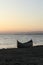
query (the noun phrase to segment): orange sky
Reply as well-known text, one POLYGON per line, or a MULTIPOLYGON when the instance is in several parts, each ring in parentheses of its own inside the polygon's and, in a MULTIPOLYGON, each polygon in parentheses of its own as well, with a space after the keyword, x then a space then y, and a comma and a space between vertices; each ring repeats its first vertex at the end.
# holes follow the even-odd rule
POLYGON ((6 0, 8 1, 4 0, 5 1, 1 0, 0 3, 0 32, 24 32, 37 31, 43 31, 43 2, 42 4, 43 1, 41 0, 35 0, 37 1, 33 0, 6 0))

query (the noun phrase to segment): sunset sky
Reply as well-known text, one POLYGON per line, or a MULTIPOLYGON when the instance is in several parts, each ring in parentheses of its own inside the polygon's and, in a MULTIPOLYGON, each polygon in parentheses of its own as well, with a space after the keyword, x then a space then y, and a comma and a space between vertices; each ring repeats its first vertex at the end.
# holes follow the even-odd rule
POLYGON ((38 31, 43 31, 43 0, 0 0, 0 33, 3 32, 1 33, 8 32, 25 32, 38 31))

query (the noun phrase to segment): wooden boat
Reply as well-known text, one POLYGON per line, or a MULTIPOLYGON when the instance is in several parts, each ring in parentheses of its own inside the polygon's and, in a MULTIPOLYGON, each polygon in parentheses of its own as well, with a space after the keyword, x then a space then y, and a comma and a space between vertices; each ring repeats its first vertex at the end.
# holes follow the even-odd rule
POLYGON ((23 43, 22 43, 17 40, 17 48, 28 48, 33 46, 33 41, 31 40, 27 42, 23 43))

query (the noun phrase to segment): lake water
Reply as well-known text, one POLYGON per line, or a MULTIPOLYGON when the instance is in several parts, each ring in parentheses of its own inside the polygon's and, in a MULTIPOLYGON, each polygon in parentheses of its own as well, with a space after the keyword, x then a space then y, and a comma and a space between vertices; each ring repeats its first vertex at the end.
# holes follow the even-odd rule
POLYGON ((26 42, 30 40, 31 38, 33 41, 33 46, 39 45, 43 45, 43 35, 0 35, 0 48, 17 48, 17 40, 19 40, 21 42, 26 42))

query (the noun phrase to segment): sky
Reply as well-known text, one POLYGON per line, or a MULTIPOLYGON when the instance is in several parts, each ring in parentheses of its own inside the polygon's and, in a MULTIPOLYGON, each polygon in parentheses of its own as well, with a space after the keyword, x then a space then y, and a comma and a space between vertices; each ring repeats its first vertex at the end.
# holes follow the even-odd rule
POLYGON ((26 32, 39 31, 43 31, 43 0, 0 0, 0 33, 8 32, 12 32, 10 33, 15 32, 26 32))

